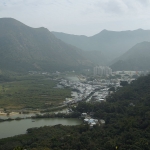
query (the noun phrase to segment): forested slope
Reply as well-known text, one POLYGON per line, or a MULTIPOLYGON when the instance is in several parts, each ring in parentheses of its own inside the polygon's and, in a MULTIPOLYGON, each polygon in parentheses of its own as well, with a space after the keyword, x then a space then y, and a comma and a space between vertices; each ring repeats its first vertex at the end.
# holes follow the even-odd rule
POLYGON ((74 70, 78 70, 84 68, 86 68, 92 66, 92 63, 86 59, 83 55, 81 50, 73 46, 67 44, 58 39, 47 29, 42 27, 43 28, 32 28, 14 19, 10 18, 1 18, 0 21, 0 69, 2 70, 6 70, 18 72, 37 71, 55 71, 74 70))

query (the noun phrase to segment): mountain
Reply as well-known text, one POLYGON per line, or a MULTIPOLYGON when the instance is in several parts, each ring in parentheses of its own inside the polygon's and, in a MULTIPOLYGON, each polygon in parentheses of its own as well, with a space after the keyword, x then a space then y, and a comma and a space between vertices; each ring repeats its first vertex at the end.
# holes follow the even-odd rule
POLYGON ((58 39, 47 29, 42 27, 43 28, 32 28, 23 24, 23 23, 11 18, 1 18, 0 21, 0 69, 6 70, 19 71, 39 70, 50 71, 54 71, 59 70, 57 71, 66 70, 74 70, 88 67, 92 65, 92 63, 85 58, 82 53, 82 50, 73 46, 69 45, 58 39))
POLYGON ((115 60, 115 61, 111 66, 111 67, 114 71, 121 70, 131 70, 138 71, 142 70, 140 71, 150 70, 150 42, 141 42, 143 43, 139 43, 134 46, 124 54, 115 60))
POLYGON ((125 53, 128 50, 134 46, 135 44, 146 41, 150 41, 150 30, 146 30, 138 29, 139 30, 129 31, 112 31, 104 30, 97 34, 93 36, 89 37, 85 36, 81 36, 68 34, 56 32, 52 32, 56 37, 67 43, 75 46, 84 50, 89 51, 101 51, 101 53, 103 56, 100 55, 99 54, 100 60, 104 55, 105 57, 105 61, 108 62, 109 62, 125 53))
POLYGON ((106 57, 104 55, 101 51, 83 51, 82 53, 85 57, 96 65, 106 65, 107 61, 106 57))
POLYGON ((106 64, 107 60, 107 59, 102 51, 98 48, 97 44, 88 37, 83 35, 77 36, 79 35, 74 35, 63 33, 56 32, 52 32, 57 38, 63 41, 68 44, 70 44, 79 48, 83 50, 84 50, 84 55, 88 57, 88 59, 92 61, 93 63, 98 64, 106 64))

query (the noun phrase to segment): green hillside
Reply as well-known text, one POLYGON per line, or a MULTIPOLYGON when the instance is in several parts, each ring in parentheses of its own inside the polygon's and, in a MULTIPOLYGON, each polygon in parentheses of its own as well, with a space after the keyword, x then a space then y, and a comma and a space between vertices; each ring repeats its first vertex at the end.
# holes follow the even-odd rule
POLYGON ((86 59, 82 54, 81 50, 73 46, 67 44, 58 39, 50 32, 45 28, 33 28, 29 27, 14 19, 8 18, 1 18, 0 21, 0 69, 5 70, 10 70, 19 72, 33 70, 37 70, 52 71, 59 70, 59 71, 63 70, 67 70, 74 69, 74 70, 84 68, 91 66, 91 62, 86 59))
POLYGON ((142 42, 137 44, 129 50, 124 54, 115 60, 113 64, 112 63, 111 67, 114 71, 121 70, 128 70, 139 71, 143 71, 150 70, 150 65, 149 67, 150 61, 150 42, 142 42))

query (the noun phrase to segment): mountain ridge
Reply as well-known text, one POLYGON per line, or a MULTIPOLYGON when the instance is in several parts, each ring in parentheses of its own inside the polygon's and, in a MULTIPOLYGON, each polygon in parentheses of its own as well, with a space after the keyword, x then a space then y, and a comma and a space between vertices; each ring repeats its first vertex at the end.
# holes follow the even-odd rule
POLYGON ((32 28, 12 18, 4 18, 0 19, 0 68, 2 69, 6 69, 20 71, 27 70, 25 71, 34 70, 45 70, 49 71, 74 69, 91 67, 92 63, 83 56, 82 51, 81 49, 77 48, 74 46, 69 45, 58 39, 47 29, 42 27, 40 28, 32 28))
POLYGON ((86 51, 101 51, 101 52, 105 57, 107 59, 107 63, 110 62, 123 54, 132 47, 136 44, 145 41, 150 41, 150 30, 136 29, 138 30, 115 31, 111 31, 104 29, 106 30, 103 30, 99 33, 89 37, 85 36, 84 37, 82 36, 68 34, 56 32, 52 32, 56 37, 69 44, 73 45, 86 51))
POLYGON ((110 66, 114 71, 123 70, 128 70, 141 71, 150 70, 149 63, 150 65, 150 42, 145 41, 140 43, 139 43, 134 46, 121 56, 115 60, 111 66, 110 66))

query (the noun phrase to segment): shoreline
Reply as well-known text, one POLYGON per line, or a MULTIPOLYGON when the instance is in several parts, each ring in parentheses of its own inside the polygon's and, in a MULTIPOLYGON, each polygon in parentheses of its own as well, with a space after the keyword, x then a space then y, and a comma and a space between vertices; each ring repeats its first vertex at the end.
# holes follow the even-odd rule
POLYGON ((8 113, 0 113, 0 117, 2 115, 3 116, 9 116, 18 115, 20 113, 18 112, 12 112, 10 113, 9 114, 9 115, 6 114, 8 113))

